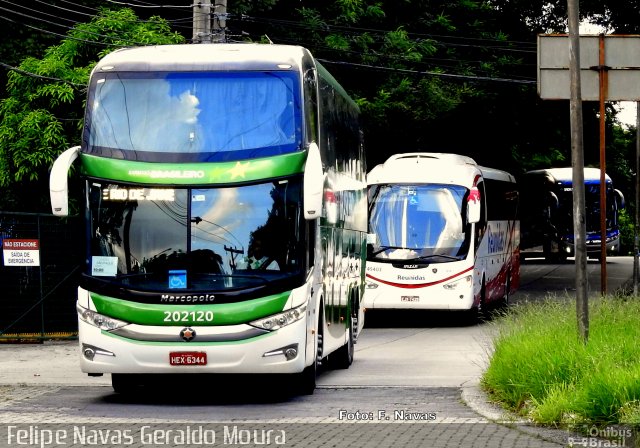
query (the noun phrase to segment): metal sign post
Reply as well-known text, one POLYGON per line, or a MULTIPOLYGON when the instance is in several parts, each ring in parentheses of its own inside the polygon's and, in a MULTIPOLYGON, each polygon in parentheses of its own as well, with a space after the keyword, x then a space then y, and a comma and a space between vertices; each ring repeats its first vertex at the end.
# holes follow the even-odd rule
POLYGON ((605 37, 603 33, 599 37, 599 63, 597 69, 599 76, 599 116, 600 170, 600 221, 601 239, 600 243, 601 253, 600 257, 601 273, 601 295, 606 295, 607 291, 606 249, 606 239, 607 235, 606 224, 606 209, 607 205, 606 198, 606 183, 605 179, 606 169, 605 144, 605 126, 606 122, 605 99, 607 98, 608 84, 608 68, 605 64, 605 37))

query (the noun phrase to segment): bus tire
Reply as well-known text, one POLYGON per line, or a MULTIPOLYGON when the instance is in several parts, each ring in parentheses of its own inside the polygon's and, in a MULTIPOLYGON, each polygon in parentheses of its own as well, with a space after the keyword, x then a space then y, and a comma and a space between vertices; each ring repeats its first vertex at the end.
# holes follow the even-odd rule
POLYGON ((138 384, 135 380, 135 376, 131 374, 113 373, 111 375, 112 387, 116 393, 123 394, 123 395, 130 394, 136 391, 138 384))
POLYGON ((504 296, 502 300, 501 306, 504 310, 505 309, 509 306, 510 295, 511 285, 511 277, 510 272, 507 277, 507 280, 505 286, 505 291, 504 296))
POLYGON ((564 249, 565 247, 551 241, 547 241, 544 246, 544 256, 547 263, 557 264, 561 264, 566 262, 568 256, 564 249))
POLYGON ((311 395, 314 393, 317 383, 317 374, 318 366, 316 361, 313 364, 305 368, 302 372, 298 374, 297 381, 297 393, 301 395, 311 395))
POLYGON ((317 376, 323 357, 324 346, 323 341, 323 323, 324 325, 323 315, 324 311, 321 305, 319 312, 318 322, 315 343, 315 358, 311 365, 304 368, 302 372, 298 374, 295 382, 297 391, 301 395, 312 395, 314 392, 317 385, 317 376))
POLYGON ((465 312, 465 323, 471 326, 476 325, 484 320, 484 318, 486 311, 486 293, 485 282, 483 278, 481 290, 480 299, 478 305, 465 312))
POLYGON ((543 254, 544 258, 547 263, 551 263, 553 262, 553 258, 552 245, 551 241, 547 239, 546 238, 543 244, 543 254))
POLYGON ((357 318, 354 319, 352 312, 348 328, 347 342, 330 356, 332 362, 330 366, 336 369, 348 369, 353 362, 354 354, 354 325, 357 325, 357 318))

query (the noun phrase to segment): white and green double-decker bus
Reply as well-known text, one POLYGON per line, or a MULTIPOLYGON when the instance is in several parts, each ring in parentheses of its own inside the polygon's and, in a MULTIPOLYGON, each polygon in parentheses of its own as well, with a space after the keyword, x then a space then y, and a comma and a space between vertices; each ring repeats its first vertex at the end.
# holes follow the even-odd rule
POLYGON ((68 172, 75 159, 84 185, 85 234, 77 237, 86 243, 86 264, 77 293, 81 370, 93 376, 110 373, 115 391, 127 391, 157 373, 292 374, 300 392, 310 393, 315 389, 317 369, 323 360, 343 369, 352 363, 355 341, 362 328, 367 219, 365 165, 358 107, 337 82, 303 47, 253 44, 214 44, 146 47, 118 50, 102 58, 91 73, 81 145, 65 151, 53 165, 50 181, 53 214, 68 215, 68 172))

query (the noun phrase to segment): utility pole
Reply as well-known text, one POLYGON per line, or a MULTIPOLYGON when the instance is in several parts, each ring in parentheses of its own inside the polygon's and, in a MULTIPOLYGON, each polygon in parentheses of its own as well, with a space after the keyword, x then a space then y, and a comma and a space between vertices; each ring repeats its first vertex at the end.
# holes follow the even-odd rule
POLYGON ((570 105, 571 151, 573 182, 573 212, 576 278, 576 310, 579 335, 584 343, 588 342, 589 330, 587 264, 586 239, 584 170, 582 106, 580 60, 579 19, 578 0, 567 0, 568 8, 570 83, 570 105))
POLYGON ((226 28, 227 4, 227 0, 217 0, 214 6, 213 23, 213 42, 219 43, 223 43, 227 40, 225 34, 226 28))
POLYGON ((193 6, 193 35, 192 39, 193 43, 211 43, 211 0, 195 0, 193 6))
POLYGON ((634 239, 633 274, 633 291, 634 297, 638 298, 639 254, 640 249, 639 244, 639 236, 638 236, 640 216, 639 208, 640 204, 640 141, 640 100, 636 104, 636 159, 635 206, 634 229, 634 239))

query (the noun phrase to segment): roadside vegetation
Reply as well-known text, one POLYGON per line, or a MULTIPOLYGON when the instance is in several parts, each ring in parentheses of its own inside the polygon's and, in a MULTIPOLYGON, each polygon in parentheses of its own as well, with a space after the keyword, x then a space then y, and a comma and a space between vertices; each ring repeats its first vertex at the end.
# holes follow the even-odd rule
POLYGON ((493 399, 503 404, 506 408, 539 424, 570 428, 615 424, 640 426, 640 309, 640 300, 618 297, 590 300, 590 330, 587 344, 583 343, 578 334, 575 301, 550 299, 543 303, 519 305, 504 317, 495 321, 497 327, 493 353, 488 367, 481 381, 483 387, 493 399))

